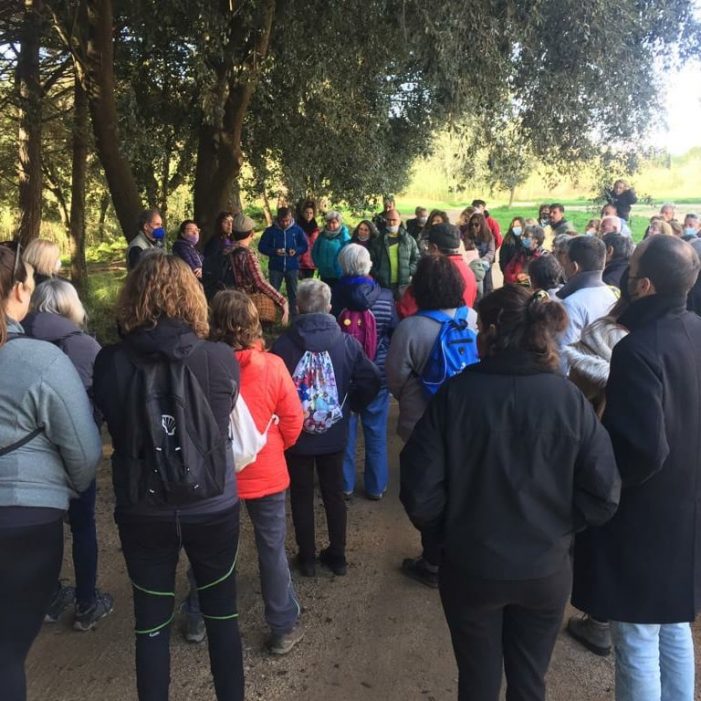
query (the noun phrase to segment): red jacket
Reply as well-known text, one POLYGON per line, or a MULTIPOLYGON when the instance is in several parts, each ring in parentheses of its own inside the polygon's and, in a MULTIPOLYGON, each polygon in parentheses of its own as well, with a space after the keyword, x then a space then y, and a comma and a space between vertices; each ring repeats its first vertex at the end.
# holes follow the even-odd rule
POLYGON ((305 231, 305 237, 307 238, 308 246, 307 250, 302 254, 300 255, 299 260, 300 269, 311 270, 315 270, 316 266, 313 261, 311 253, 315 242, 319 235, 319 229, 317 228, 308 234, 305 231))
POLYGON ((237 474, 238 496, 243 499, 253 499, 281 492, 289 486, 290 480, 283 451, 294 445, 302 429, 303 413, 296 388, 283 361, 277 356, 256 348, 234 352, 240 366, 240 391, 259 431, 263 433, 273 413, 279 417, 279 424, 270 426, 267 443, 258 455, 256 461, 250 464, 237 474))
MULTIPOLYGON (((448 257, 457 268, 461 274, 465 283, 465 287, 463 297, 465 304, 468 308, 473 308, 477 297, 477 284, 475 276, 472 270, 465 261, 462 255, 450 255, 448 257)), ((397 311, 400 318, 403 318, 414 315, 418 310, 411 285, 405 291, 397 304, 397 311)))
POLYGON ((503 237, 500 231, 500 227, 496 219, 490 216, 485 216, 486 223, 495 240, 495 250, 501 247, 503 241, 503 237))
POLYGON ((519 284, 525 282, 528 272, 528 266, 531 261, 541 257, 543 251, 534 251, 531 255, 527 256, 524 251, 520 251, 509 261, 504 270, 504 284, 519 284))

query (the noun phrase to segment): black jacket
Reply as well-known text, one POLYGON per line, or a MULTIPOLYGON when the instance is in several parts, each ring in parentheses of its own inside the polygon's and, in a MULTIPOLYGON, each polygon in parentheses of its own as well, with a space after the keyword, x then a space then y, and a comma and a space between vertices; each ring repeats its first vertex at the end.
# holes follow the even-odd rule
POLYGON ((375 398, 380 388, 380 377, 378 369, 367 357, 358 341, 340 330, 335 318, 329 314, 316 313, 298 315, 291 329, 277 339, 271 350, 283 359, 291 375, 306 350, 314 352, 328 351, 332 362, 340 403, 347 396, 343 409, 343 418, 322 434, 310 434, 303 431, 295 445, 289 449, 290 453, 304 455, 323 455, 342 451, 346 447, 348 420, 351 410, 358 411, 365 407, 375 398))
POLYGON ((602 276, 602 281, 606 284, 620 289, 621 276, 630 263, 626 258, 612 259, 604 269, 602 276))
MULTIPOLYGON (((211 409, 223 434, 228 433, 229 417, 237 397, 239 384, 239 368, 232 349, 225 344, 199 340, 190 326, 180 320, 164 319, 153 328, 143 328, 130 332, 120 343, 103 348, 96 359, 94 371, 94 401, 106 419, 112 439, 114 452, 119 455, 120 447, 126 440, 127 422, 133 419, 124 412, 125 401, 124 395, 136 369, 131 362, 126 349, 138 356, 162 355, 170 359, 183 360, 196 377, 208 398, 211 409), (124 372, 124 366, 130 366, 131 372, 124 372), (128 362, 119 362, 118 355, 128 362)), ((190 514, 213 513, 232 507, 236 500, 236 488, 232 453, 229 479, 221 496, 177 508, 181 512, 190 514)), ((113 471, 113 482, 117 503, 117 516, 129 513, 152 516, 169 515, 175 510, 170 507, 157 508, 149 506, 129 507, 127 498, 124 492, 122 476, 113 471)))
POLYGON ((633 189, 628 189, 617 195, 614 194, 612 190, 606 190, 605 195, 607 202, 614 205, 616 207, 617 215, 621 218, 627 221, 629 219, 632 206, 637 202, 637 195, 633 189))
POLYGON ((685 299, 655 295, 635 301, 618 321, 631 333, 617 344, 613 352, 603 422, 610 433, 624 487, 617 515, 606 525, 579 535, 576 540, 573 605, 595 616, 623 622, 660 624, 693 620, 701 605, 701 432, 698 425, 701 414, 701 318, 685 310, 685 299))
POLYGON ((563 376, 540 368, 529 354, 508 352, 482 360, 445 383, 431 402, 401 454, 401 500, 414 526, 443 540, 446 561, 469 576, 502 580, 541 578, 553 574, 567 564, 574 532, 587 526, 605 523, 617 509, 620 485, 610 440, 583 394, 563 376))

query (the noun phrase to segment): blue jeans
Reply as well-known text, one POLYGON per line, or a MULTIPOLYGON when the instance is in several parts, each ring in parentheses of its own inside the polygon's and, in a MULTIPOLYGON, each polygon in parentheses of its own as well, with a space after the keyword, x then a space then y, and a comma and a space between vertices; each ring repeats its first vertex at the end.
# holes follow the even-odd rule
POLYGON ((359 414, 352 413, 349 420, 348 437, 344 461, 344 492, 350 492, 354 491, 356 471, 355 466, 358 417, 362 423, 365 442, 365 452, 364 485, 366 493, 373 495, 382 495, 387 488, 388 480, 387 432, 389 402, 389 392, 385 387, 378 394, 374 400, 359 414))
POLYGON ((244 502, 254 528, 266 622, 273 633, 287 633, 296 625, 301 610, 292 583, 285 547, 286 531, 285 491, 255 499, 249 499, 244 502))
POLYGON ((285 281, 290 313, 292 315, 296 315, 296 299, 298 279, 298 270, 279 271, 270 269, 269 274, 270 283, 275 289, 279 291, 283 281, 285 281))
POLYGON ((694 701, 694 679, 695 671, 693 641, 689 623, 661 624, 636 624, 611 621, 611 630, 616 662, 615 683, 615 701, 694 701))

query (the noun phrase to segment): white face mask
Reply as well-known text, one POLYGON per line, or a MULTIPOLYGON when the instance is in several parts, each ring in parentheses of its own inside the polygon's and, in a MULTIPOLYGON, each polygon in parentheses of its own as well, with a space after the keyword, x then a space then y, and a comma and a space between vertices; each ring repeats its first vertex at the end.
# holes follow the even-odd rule
POLYGON ((425 216, 419 216, 421 217, 417 217, 417 223, 423 226, 427 221, 427 217, 425 216))
POLYGON ((55 272, 57 273, 61 270, 62 264, 61 259, 57 260, 55 267, 55 272))
POLYGON ((388 224, 387 229, 387 231, 392 234, 397 234, 399 231, 399 225, 393 225, 389 226, 388 224))

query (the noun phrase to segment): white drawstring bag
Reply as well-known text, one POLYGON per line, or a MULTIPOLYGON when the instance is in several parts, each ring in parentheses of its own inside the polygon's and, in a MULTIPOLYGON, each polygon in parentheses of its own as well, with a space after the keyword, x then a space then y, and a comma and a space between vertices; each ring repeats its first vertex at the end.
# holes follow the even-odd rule
POLYGON ((235 469, 237 473, 256 460, 258 454, 267 443, 268 434, 271 424, 279 424, 279 417, 273 413, 263 433, 260 433, 242 395, 240 393, 231 413, 229 430, 234 459, 235 469))

